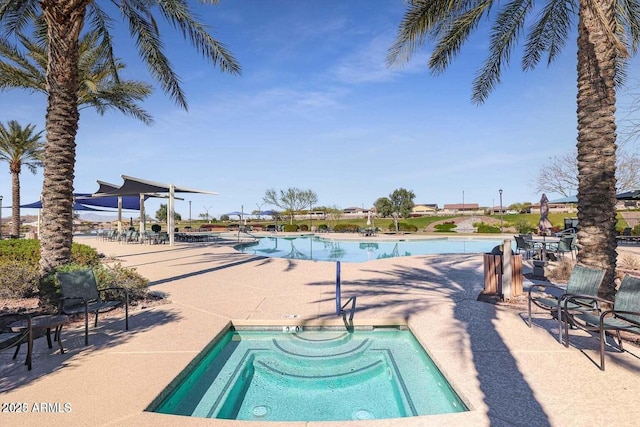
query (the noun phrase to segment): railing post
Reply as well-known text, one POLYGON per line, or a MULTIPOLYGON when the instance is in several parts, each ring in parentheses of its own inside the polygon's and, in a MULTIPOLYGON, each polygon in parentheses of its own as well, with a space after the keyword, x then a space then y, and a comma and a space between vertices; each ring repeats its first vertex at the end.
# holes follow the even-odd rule
POLYGON ((337 261, 336 264, 336 315, 340 315, 341 309, 341 288, 340 267, 341 269, 340 261, 337 261))

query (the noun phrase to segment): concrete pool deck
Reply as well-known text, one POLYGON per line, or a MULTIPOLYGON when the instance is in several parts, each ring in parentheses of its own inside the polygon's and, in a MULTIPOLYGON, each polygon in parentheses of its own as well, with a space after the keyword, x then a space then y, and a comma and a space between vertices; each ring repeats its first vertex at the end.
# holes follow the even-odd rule
MULTIPOLYGON (((223 243, 179 243, 174 246, 126 244, 100 241, 94 237, 75 236, 76 241, 91 245, 150 279, 150 290, 165 294, 170 303, 130 310, 130 331, 124 331, 123 315, 101 316, 97 329, 90 326, 90 346, 83 346, 83 323, 74 323, 62 331, 65 354, 58 354, 57 346, 48 350, 45 338, 35 340, 33 371, 25 369, 23 349, 15 362, 11 360, 12 351, 0 352, 0 409, 9 410, 9 404, 26 403, 27 413, 0 412, 0 425, 35 426, 62 424, 66 426, 108 425, 119 426, 256 426, 262 423, 190 418, 144 412, 146 407, 230 321, 260 324, 342 323, 335 313, 335 263, 263 258, 238 253, 223 243)), ((526 323, 526 311, 476 301, 483 286, 483 263, 481 254, 416 256, 342 265, 342 299, 357 295, 355 321, 361 324, 407 323, 471 410, 457 414, 370 421, 267 423, 271 425, 306 426, 360 426, 605 425, 636 425, 640 417, 640 408, 632 402, 640 392, 640 349, 629 344, 625 353, 607 349, 607 371, 599 371, 598 340, 572 330, 570 349, 557 343, 557 324, 544 314, 535 315, 531 330, 526 323)))

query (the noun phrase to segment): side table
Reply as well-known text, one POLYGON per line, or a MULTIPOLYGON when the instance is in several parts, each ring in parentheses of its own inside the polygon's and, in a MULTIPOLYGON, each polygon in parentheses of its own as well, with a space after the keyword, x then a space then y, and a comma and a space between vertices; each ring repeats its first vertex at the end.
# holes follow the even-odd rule
MULTIPOLYGON (((61 340, 61 335, 62 326, 70 322, 68 315, 43 315, 41 316, 33 317, 31 320, 31 324, 32 330, 39 329, 46 329, 47 342, 49 348, 52 348, 51 335, 51 329, 55 327, 55 338, 58 342, 61 354, 64 354, 64 351, 61 340)), ((27 327, 26 319, 12 323, 9 327, 15 332, 17 332, 27 327)))

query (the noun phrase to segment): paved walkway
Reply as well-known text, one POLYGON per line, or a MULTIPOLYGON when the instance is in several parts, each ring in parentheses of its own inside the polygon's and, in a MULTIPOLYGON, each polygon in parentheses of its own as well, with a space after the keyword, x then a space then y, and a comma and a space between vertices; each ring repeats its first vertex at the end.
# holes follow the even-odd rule
MULTIPOLYGON (((145 308, 136 306, 130 314, 130 331, 125 332, 122 316, 103 317, 97 328, 90 328, 90 346, 83 347, 83 324, 75 324, 63 331, 64 356, 47 347, 45 338, 36 339, 33 371, 23 366, 24 352, 13 363, 10 350, 0 353, 0 425, 131 426, 201 426, 256 426, 261 424, 171 416, 145 412, 145 408, 230 321, 283 325, 310 322, 342 322, 335 315, 335 263, 262 258, 237 253, 224 244, 126 245, 79 236, 76 240, 93 246, 108 256, 116 256, 124 266, 133 267, 151 280, 151 290, 164 293, 171 303, 145 308), (26 403, 27 413, 7 413, 11 403, 26 403)), ((632 353, 607 352, 607 372, 601 372, 596 365, 598 340, 572 330, 572 347, 567 349, 556 341, 556 324, 546 315, 535 316, 533 329, 525 324, 526 313, 476 301, 483 284, 482 255, 460 255, 407 257, 341 265, 344 296, 358 295, 356 321, 362 324, 407 323, 472 411, 466 413, 388 420, 356 422, 352 425, 398 426, 579 425, 636 425, 640 419, 640 407, 632 403, 640 393, 640 349, 628 345, 632 353)), ((300 422, 288 426, 344 426, 345 422, 324 423, 300 422)))

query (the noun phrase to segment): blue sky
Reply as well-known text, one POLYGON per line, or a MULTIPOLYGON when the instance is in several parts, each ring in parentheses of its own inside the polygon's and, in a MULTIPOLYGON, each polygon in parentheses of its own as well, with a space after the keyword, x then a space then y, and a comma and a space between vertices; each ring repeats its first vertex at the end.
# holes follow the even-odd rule
MULTIPOLYGON (((400 187, 415 191, 417 203, 451 204, 464 202, 489 206, 499 204, 499 188, 503 189, 503 204, 540 200, 533 179, 551 156, 572 150, 576 139, 576 69, 575 36, 569 39, 563 55, 548 68, 543 64, 532 72, 522 73, 518 51, 485 105, 476 106, 470 102, 472 81, 487 52, 487 33, 483 27, 463 48, 460 55, 443 75, 433 76, 426 68, 429 46, 416 53, 410 63, 389 70, 384 63, 388 49, 392 44, 405 7, 402 0, 309 1, 291 0, 223 0, 215 7, 194 2, 194 11, 211 27, 214 37, 230 49, 243 67, 242 76, 223 74, 206 63, 178 34, 166 30, 166 53, 180 77, 189 103, 189 112, 181 111, 159 88, 143 105, 156 119, 151 127, 112 111, 103 116, 82 109, 78 134, 75 191, 92 192, 97 189, 96 179, 121 185, 123 175, 217 192, 217 196, 185 194, 175 210, 188 219, 190 200, 193 219, 206 210, 215 217, 230 211, 272 208, 261 201, 266 190, 294 187, 316 191, 319 205, 345 207, 370 205, 400 187)), ((0 96, 1 121, 15 120, 44 130, 45 96, 10 90, 0 96)), ((124 76, 154 83, 138 57, 126 31, 115 29, 116 54, 127 64, 124 76)), ((22 204, 38 200, 42 183, 42 172, 34 175, 25 170, 21 175, 22 204)), ((5 207, 12 196, 7 164, 0 166, 6 173, 0 183, 5 207)), ((146 211, 153 215, 162 201, 149 200, 146 211)), ((629 101, 622 91, 619 95, 619 113, 629 101)), ((629 69, 632 78, 637 67, 637 58, 629 69)))

